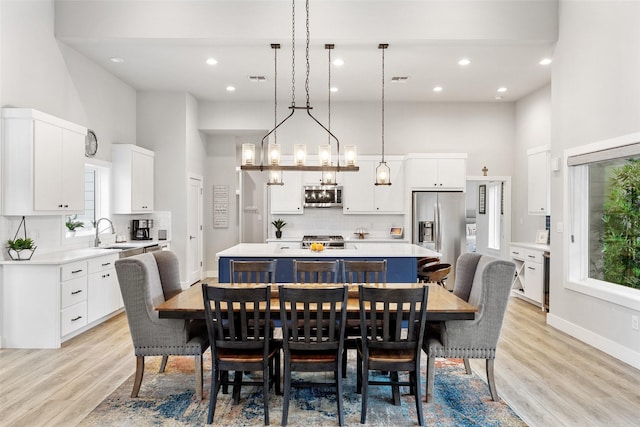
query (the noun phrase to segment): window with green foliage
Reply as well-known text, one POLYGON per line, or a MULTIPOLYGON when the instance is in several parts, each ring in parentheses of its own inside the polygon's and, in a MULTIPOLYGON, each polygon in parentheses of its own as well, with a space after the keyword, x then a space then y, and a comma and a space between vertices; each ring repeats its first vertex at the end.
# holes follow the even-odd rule
POLYGON ((573 289, 583 291, 599 297, 610 295, 606 298, 623 305, 639 299, 640 285, 640 134, 633 134, 618 140, 604 141, 567 157, 568 200, 568 286, 573 289))

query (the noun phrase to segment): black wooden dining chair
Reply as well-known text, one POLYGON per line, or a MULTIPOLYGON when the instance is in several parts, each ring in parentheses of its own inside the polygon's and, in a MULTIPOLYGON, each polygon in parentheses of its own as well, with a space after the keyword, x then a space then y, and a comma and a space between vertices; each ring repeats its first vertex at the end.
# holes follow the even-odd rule
POLYGON ((428 297, 428 285, 418 288, 377 288, 364 285, 359 288, 359 296, 362 337, 357 341, 358 361, 358 386, 362 395, 361 424, 366 422, 369 385, 392 386, 394 404, 400 405, 399 386, 408 386, 415 399, 419 425, 424 425, 420 384, 420 358, 426 319, 426 309, 428 297), (389 380, 369 380, 369 373, 372 370, 390 371, 389 380), (398 373, 404 371, 409 372, 409 381, 400 381, 398 373))
POLYGON ((272 332, 270 305, 271 297, 271 285, 249 288, 233 288, 202 285, 205 315, 212 353, 212 366, 209 410, 207 424, 211 424, 214 417, 218 391, 226 378, 222 373, 233 370, 237 372, 248 371, 262 371, 262 381, 243 381, 241 376, 235 375, 234 381, 234 400, 239 400, 240 385, 262 385, 265 426, 269 424, 269 387, 271 381, 275 383, 276 393, 280 392, 280 356, 281 342, 272 339, 272 332))
POLYGON ((279 289, 280 305, 283 335, 284 363, 284 390, 282 424, 286 426, 288 419, 289 403, 292 384, 292 372, 332 372, 334 380, 332 383, 312 382, 295 382, 296 387, 334 386, 336 390, 336 397, 339 425, 344 425, 344 417, 342 391, 342 366, 339 359, 343 349, 348 293, 348 288, 345 284, 343 287, 310 288, 302 286, 284 286, 279 289))
POLYGON ((339 260, 329 261, 331 260, 316 261, 306 260, 293 260, 293 274, 294 282, 302 284, 307 283, 337 283, 341 282, 340 268, 340 264, 339 260))
MULTIPOLYGON (((376 283, 386 283, 387 264, 387 260, 342 260, 343 272, 343 276, 346 283, 351 284, 376 283)), ((343 370, 342 373, 346 379, 347 367, 347 350, 352 349, 356 349, 356 340, 361 337, 360 319, 347 319, 345 330, 345 350, 342 357, 343 370)))
POLYGON ((230 260, 230 282, 233 283, 260 284, 267 284, 265 283, 275 284, 277 260, 260 260, 244 261, 230 260))

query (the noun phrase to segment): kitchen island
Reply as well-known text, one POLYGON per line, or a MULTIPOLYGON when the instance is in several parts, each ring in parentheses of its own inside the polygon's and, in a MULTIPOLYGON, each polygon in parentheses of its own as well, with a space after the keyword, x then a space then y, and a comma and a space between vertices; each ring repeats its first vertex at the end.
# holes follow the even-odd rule
POLYGON ((396 243, 388 245, 381 244, 371 245, 349 245, 344 249, 329 249, 319 252, 303 249, 299 245, 287 243, 277 244, 243 243, 229 248, 216 254, 218 261, 218 282, 223 283, 230 283, 230 260, 264 260, 277 259, 276 283, 294 283, 293 272, 293 260, 303 258, 307 260, 387 260, 387 283, 407 283, 416 281, 417 259, 425 257, 441 257, 440 253, 409 243, 396 243))

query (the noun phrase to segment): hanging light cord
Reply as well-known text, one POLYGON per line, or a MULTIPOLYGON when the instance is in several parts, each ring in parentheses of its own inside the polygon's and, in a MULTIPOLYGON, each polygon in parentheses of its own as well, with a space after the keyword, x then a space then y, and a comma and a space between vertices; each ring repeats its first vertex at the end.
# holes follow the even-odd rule
POLYGON ((381 160, 384 164, 384 138, 385 130, 384 126, 385 112, 385 55, 386 45, 382 49, 382 110, 381 108, 382 114, 381 126, 382 134, 382 153, 381 160))
MULTIPOLYGON (((331 53, 333 46, 327 44, 328 54, 328 130, 331 131, 331 53)), ((329 147, 331 144, 331 136, 332 135, 328 134, 328 141, 329 147)))
POLYGON ((292 96, 291 107, 295 107, 295 0, 292 0, 292 96))
POLYGON ((310 68, 309 49, 310 39, 309 16, 309 0, 306 0, 306 46, 305 50, 306 60, 306 78, 305 82, 306 100, 306 105, 308 109, 310 107, 309 84, 310 68))
MULTIPOLYGON (((272 48, 274 49, 274 129, 277 125, 277 76, 278 78, 277 71, 277 52, 280 47, 280 44, 272 44, 272 48)), ((277 143, 277 131, 274 131, 274 142, 277 143)))

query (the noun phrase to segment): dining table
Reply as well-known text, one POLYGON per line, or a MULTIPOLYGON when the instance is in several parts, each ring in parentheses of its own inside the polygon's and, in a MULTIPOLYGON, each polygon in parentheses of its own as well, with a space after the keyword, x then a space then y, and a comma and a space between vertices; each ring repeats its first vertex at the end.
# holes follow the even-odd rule
MULTIPOLYGON (((383 284, 348 284, 347 316, 352 318, 359 317, 359 305, 358 288, 363 285, 384 288, 412 288, 425 286, 429 287, 427 307, 427 320, 431 322, 453 320, 473 320, 478 308, 470 304, 436 283, 387 283, 383 284)), ((159 318, 176 319, 204 319, 205 315, 202 289, 201 284, 195 284, 155 307, 159 318)), ((340 284, 271 284, 271 309, 272 317, 279 317, 280 309, 279 290, 280 286, 329 287, 344 286, 340 284)), ((246 284, 212 283, 211 286, 244 288, 250 287, 265 286, 264 284, 246 284)))

